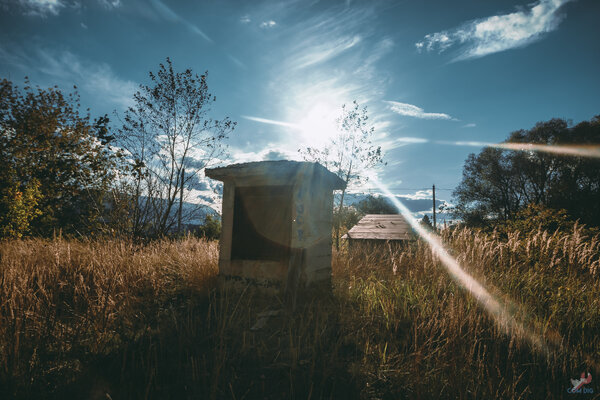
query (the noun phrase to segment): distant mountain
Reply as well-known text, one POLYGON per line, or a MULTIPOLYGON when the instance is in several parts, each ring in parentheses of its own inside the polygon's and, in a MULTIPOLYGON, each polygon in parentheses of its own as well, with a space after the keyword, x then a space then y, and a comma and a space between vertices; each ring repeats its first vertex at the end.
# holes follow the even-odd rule
MULTIPOLYGON (((198 191, 198 202, 211 210, 199 210, 198 214, 184 223, 189 224, 202 224, 207 214, 219 216, 221 211, 221 206, 222 186, 218 186, 214 188, 202 188, 205 190, 198 191)), ((413 214, 415 218, 420 219, 426 214, 431 217, 432 213, 432 198, 416 198, 410 195, 396 195, 395 197, 405 205, 413 214)), ((358 192, 356 193, 346 193, 344 203, 349 206, 357 204, 372 194, 364 192, 358 192)), ((443 213, 437 213, 437 218, 440 223, 445 219, 449 221, 452 219, 450 215, 443 213)), ((184 215, 186 209, 191 209, 198 206, 192 203, 184 203, 184 215)), ((436 199, 436 208, 448 203, 444 200, 436 199)))

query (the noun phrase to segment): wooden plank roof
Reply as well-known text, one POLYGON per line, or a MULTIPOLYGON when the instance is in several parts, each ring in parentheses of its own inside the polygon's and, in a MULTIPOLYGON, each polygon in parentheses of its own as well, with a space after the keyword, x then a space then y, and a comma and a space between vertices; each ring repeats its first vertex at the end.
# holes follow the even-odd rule
POLYGON ((364 240, 368 239, 383 240, 410 240, 412 237, 412 229, 409 224, 401 214, 367 214, 342 238, 364 240))

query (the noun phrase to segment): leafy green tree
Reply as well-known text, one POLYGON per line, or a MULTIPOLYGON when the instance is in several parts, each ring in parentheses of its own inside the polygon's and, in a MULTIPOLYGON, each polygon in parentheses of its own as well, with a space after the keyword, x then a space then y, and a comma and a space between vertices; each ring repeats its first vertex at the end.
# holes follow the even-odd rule
POLYGON ((469 225, 493 226, 498 222, 511 220, 520 210, 531 204, 540 205, 558 210, 563 209, 572 217, 588 225, 600 226, 600 159, 579 154, 572 150, 600 146, 600 117, 596 117, 589 121, 585 121, 571 127, 565 120, 557 119, 538 123, 532 129, 513 132, 506 143, 519 145, 522 150, 511 150, 487 147, 477 155, 471 153, 465 163, 462 181, 453 193, 455 206, 454 214, 469 225), (527 149, 527 144, 541 145, 556 151, 536 151, 527 149))
POLYGON ((41 214, 38 205, 41 195, 39 188, 39 182, 34 179, 28 183, 22 192, 14 186, 6 187, 0 195, 0 237, 5 238, 20 238, 30 232, 30 225, 32 220, 41 214))
POLYGON ((79 96, 76 90, 66 96, 56 87, 45 89, 30 87, 27 78, 26 85, 22 90, 4 78, 0 83, 0 158, 0 191, 4 207, 8 207, 19 222, 15 224, 4 218, 7 229, 22 233, 26 231, 36 235, 48 235, 58 228, 64 232, 86 234, 102 227, 103 198, 115 176, 115 168, 118 157, 109 145, 113 138, 109 133, 107 116, 92 119, 89 114, 82 115, 80 111, 79 96))
POLYGON ((119 143, 129 154, 128 162, 132 173, 133 223, 133 234, 138 235, 148 234, 163 235, 180 228, 186 189, 190 189, 200 172, 224 156, 226 152, 226 146, 223 141, 233 130, 236 124, 228 118, 214 121, 210 116, 211 108, 217 98, 209 92, 207 81, 208 73, 199 76, 188 69, 182 72, 175 72, 171 61, 168 57, 165 64, 160 63, 157 73, 149 72, 151 85, 142 85, 134 95, 134 105, 125 112, 122 127, 119 131, 119 143))
POLYGON ((352 206, 345 206, 340 210, 338 209, 336 213, 334 213, 333 217, 333 221, 334 229, 333 231, 334 239, 336 234, 342 236, 346 233, 359 222, 363 215, 355 208, 352 206), (336 232, 335 227, 338 227, 336 232))
POLYGON ((399 214, 398 209, 393 205, 389 199, 381 196, 377 197, 370 195, 364 199, 359 202, 356 207, 359 212, 363 214, 399 214))
POLYGON ((368 115, 366 106, 361 108, 355 100, 351 107, 342 106, 341 116, 337 120, 337 129, 336 134, 332 136, 330 143, 323 147, 318 148, 312 147, 306 147, 298 150, 306 161, 318 162, 339 176, 346 184, 346 188, 341 191, 339 203, 335 213, 340 214, 340 218, 334 218, 334 237, 336 246, 339 250, 340 227, 341 215, 344 208, 344 199, 347 188, 352 185, 357 185, 368 180, 368 171, 379 164, 383 164, 383 154, 380 146, 374 146, 372 142, 375 131, 368 121, 368 115))
POLYGON ((215 240, 219 239, 221 232, 221 222, 219 218, 217 218, 210 214, 208 214, 205 218, 204 224, 199 227, 196 233, 198 236, 204 238, 208 240, 215 240))
POLYGON ((512 165, 511 152, 490 147, 483 149, 479 155, 470 154, 465 163, 462 181, 453 194, 456 204, 453 213, 463 220, 467 225, 476 226, 485 225, 490 220, 507 220, 523 205, 518 189, 515 171, 512 165))
POLYGON ((426 228, 430 230, 433 230, 433 226, 429 217, 427 216, 429 215, 424 215, 420 222, 421 225, 426 228))

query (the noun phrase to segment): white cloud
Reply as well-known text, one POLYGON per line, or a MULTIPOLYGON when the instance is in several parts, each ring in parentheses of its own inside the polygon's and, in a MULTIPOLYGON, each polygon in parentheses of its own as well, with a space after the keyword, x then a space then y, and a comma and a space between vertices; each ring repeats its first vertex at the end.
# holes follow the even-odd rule
POLYGON ((420 144, 427 143, 430 141, 427 139, 415 137, 398 137, 387 141, 384 141, 380 143, 383 149, 387 151, 413 144, 420 144))
POLYGON ((273 125, 283 126, 284 127, 296 129, 300 129, 300 127, 296 124, 264 118, 251 116, 241 115, 242 118, 256 122, 273 125))
POLYGON ((264 29, 268 28, 272 28, 276 26, 277 24, 274 20, 270 20, 268 21, 263 21, 259 26, 264 29))
POLYGON ((312 46, 311 51, 304 54, 297 58, 295 68, 303 68, 328 61, 355 46, 361 41, 361 37, 358 35, 342 37, 335 40, 327 41, 321 44, 316 44, 312 46))
POLYGON ((493 16, 472 21, 452 30, 439 32, 426 35, 423 40, 415 44, 418 50, 437 51, 442 52, 455 45, 463 46, 460 52, 454 61, 480 57, 514 48, 525 46, 540 39, 546 34, 556 29, 563 17, 558 11, 560 7, 571 0, 539 0, 528 9, 516 11, 512 13, 493 16))
POLYGON ((255 152, 249 152, 237 151, 233 152, 234 163, 241 163, 257 161, 286 160, 301 160, 299 153, 282 147, 277 147, 271 143, 266 146, 265 149, 255 152))
POLYGON ((48 15, 51 15, 55 16, 59 14, 61 9, 65 7, 64 1, 58 0, 18 0, 17 3, 22 9, 25 14, 30 15, 44 17, 48 15))
POLYGON ((474 123, 469 123, 465 125, 464 124, 463 128, 472 128, 476 127, 476 124, 474 123))
POLYGON ((412 200, 428 199, 432 199, 432 190, 428 189, 429 190, 419 190, 413 194, 404 195, 400 195, 397 197, 400 197, 412 200))
POLYGON ((240 17, 240 22, 246 24, 251 22, 251 18, 247 15, 243 15, 245 16, 240 17))
POLYGON ((0 55, 5 62, 18 68, 27 70, 30 77, 44 85, 52 85, 57 84, 63 88, 67 88, 75 84, 81 89, 96 99, 101 99, 107 106, 124 108, 132 104, 132 97, 137 87, 134 82, 117 77, 108 64, 85 60, 68 51, 52 51, 38 48, 31 51, 24 51, 20 49, 0 48, 0 55), (37 78, 31 75, 31 66, 35 66, 38 76, 37 78))
POLYGON ((106 9, 110 10, 121 7, 122 5, 121 0, 98 0, 100 4, 106 8, 106 9))
POLYGON ((394 101, 384 101, 389 105, 389 109, 395 113, 400 115, 423 119, 433 119, 452 120, 456 120, 455 118, 447 114, 443 113, 435 113, 425 112, 424 109, 414 105, 406 103, 402 103, 394 101))

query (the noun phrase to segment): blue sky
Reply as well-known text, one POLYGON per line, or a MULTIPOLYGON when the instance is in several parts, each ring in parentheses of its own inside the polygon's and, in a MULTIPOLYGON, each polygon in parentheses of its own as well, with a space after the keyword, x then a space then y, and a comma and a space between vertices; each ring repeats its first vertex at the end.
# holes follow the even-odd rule
MULTIPOLYGON (((328 126, 343 104, 356 100, 367 107, 376 132, 376 143, 384 147, 387 166, 377 171, 379 178, 396 193, 428 198, 427 192, 414 193, 435 183, 439 189, 452 189, 460 182, 463 163, 469 153, 481 150, 452 142, 500 142, 515 130, 532 127, 536 122, 558 117, 578 122, 600 114, 600 51, 599 2, 595 0, 481 1, 238 1, 214 0, 193 2, 161 0, 0 0, 0 75, 21 84, 25 75, 40 86, 58 85, 65 90, 77 83, 84 103, 97 115, 125 109, 138 84, 148 82, 148 73, 169 55, 177 69, 191 68, 198 73, 209 70, 209 89, 218 97, 212 112, 215 118, 227 116, 239 123, 229 141, 232 162, 297 157, 298 147, 326 142, 328 126)), ((441 190, 437 198, 449 199, 450 191, 441 190)))

